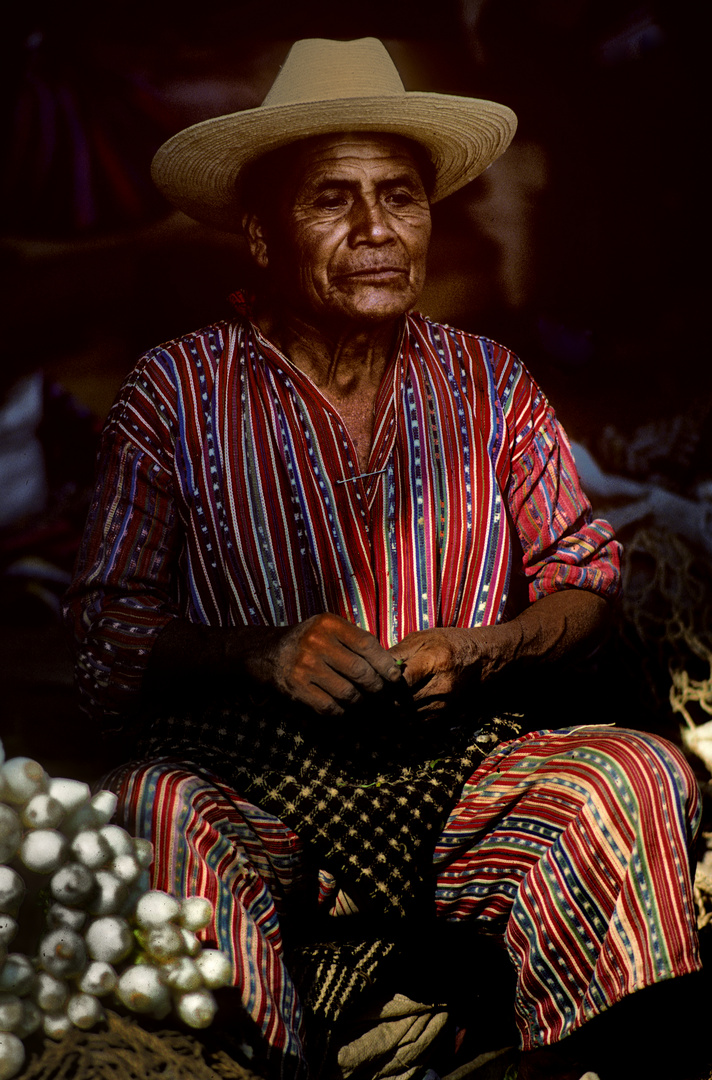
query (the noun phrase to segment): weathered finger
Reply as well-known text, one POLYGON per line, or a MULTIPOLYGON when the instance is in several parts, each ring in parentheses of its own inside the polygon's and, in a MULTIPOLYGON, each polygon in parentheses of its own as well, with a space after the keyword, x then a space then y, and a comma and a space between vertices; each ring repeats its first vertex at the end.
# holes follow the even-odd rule
POLYGON ((373 634, 343 620, 338 621, 332 641, 340 646, 343 651, 331 652, 327 661, 369 692, 375 692, 383 688, 383 680, 394 681, 400 678, 400 670, 394 659, 373 634))
POLYGON ((286 689, 291 697, 321 714, 337 715, 343 713, 345 705, 352 704, 360 699, 361 694, 358 688, 322 662, 317 669, 307 674, 302 673, 302 677, 292 677, 287 683, 286 689))
POLYGON ((315 714, 323 716, 339 716, 344 714, 344 707, 330 695, 317 686, 311 684, 302 694, 298 695, 298 700, 303 704, 309 707, 315 714))
POLYGON ((350 650, 346 649, 339 654, 337 660, 337 669, 351 682, 364 691, 370 693, 376 693, 383 689, 385 681, 383 676, 375 669, 367 658, 350 650))
POLYGON ((446 710, 449 704, 441 698, 429 696, 420 701, 414 702, 415 714, 420 719, 430 719, 435 717, 446 710))
POLYGON ((458 686, 451 673, 442 672, 433 674, 429 677, 425 677, 421 682, 422 685, 414 684, 413 695, 413 701, 418 702, 423 701, 430 697, 446 699, 452 696, 458 686))
POLYGON ((373 635, 354 627, 362 636, 343 642, 347 647, 367 662, 371 669, 383 679, 391 682, 396 681, 401 677, 401 666, 396 663, 396 658, 386 649, 380 643, 373 635))
POLYGON ((429 679, 433 672, 432 665, 422 653, 417 653, 409 657, 402 659, 399 669, 401 676, 409 687, 416 687, 425 680, 429 679))
POLYGON ((294 668, 295 675, 301 682, 313 682, 330 692, 334 689, 334 696, 350 701, 357 700, 360 695, 360 690, 375 692, 383 687, 383 680, 364 657, 347 647, 339 639, 331 638, 320 645, 319 651, 303 649, 294 668), (341 684, 330 684, 332 675, 341 678, 341 684), (344 682, 349 685, 347 690, 344 686, 344 682))
POLYGON ((332 697, 338 702, 345 704, 353 704, 360 700, 362 696, 360 688, 347 678, 339 671, 325 665, 324 669, 314 681, 317 686, 332 697))

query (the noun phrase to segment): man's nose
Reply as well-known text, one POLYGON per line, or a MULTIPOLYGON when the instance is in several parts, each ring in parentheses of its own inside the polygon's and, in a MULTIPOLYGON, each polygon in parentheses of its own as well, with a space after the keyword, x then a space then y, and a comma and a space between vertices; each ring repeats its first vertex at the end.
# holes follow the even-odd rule
POLYGON ((354 204, 352 215, 351 242, 356 244, 361 243, 379 244, 386 243, 392 240, 394 236, 388 213, 378 198, 372 198, 362 197, 354 204))

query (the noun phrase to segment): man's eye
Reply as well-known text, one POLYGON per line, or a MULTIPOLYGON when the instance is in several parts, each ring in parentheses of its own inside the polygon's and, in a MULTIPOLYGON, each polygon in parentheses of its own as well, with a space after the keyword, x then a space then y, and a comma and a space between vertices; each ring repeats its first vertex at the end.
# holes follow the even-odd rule
POLYGON ((340 192, 335 192, 331 193, 323 193, 316 199, 315 204, 319 209, 330 210, 336 210, 345 206, 347 202, 347 198, 345 194, 340 192))
POLYGON ((413 202, 413 196, 411 192, 403 189, 392 191, 386 195, 386 201, 391 205, 398 207, 402 207, 408 205, 413 202))

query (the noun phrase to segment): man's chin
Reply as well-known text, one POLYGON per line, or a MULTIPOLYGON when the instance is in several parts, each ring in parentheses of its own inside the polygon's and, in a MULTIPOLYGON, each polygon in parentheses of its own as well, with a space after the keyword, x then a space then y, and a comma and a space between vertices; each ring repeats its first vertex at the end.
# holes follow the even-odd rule
POLYGON ((394 289, 383 286, 374 286, 367 289, 362 287, 356 294, 347 295, 340 306, 342 317, 352 322, 360 322, 366 325, 375 325, 392 322, 400 318, 413 308, 419 294, 413 290, 394 289))

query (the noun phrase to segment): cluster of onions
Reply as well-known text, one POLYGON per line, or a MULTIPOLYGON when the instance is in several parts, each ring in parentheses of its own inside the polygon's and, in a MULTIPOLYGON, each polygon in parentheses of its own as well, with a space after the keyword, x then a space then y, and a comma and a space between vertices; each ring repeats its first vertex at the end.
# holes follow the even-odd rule
POLYGON ((153 857, 152 845, 110 822, 116 806, 116 795, 105 790, 92 797, 88 784, 70 779, 50 778, 40 764, 23 756, 6 760, 0 741, 0 1080, 8 1080, 22 1069, 25 1058, 24 1039, 40 1029, 50 1038, 61 1039, 73 1026, 87 1030, 104 1018, 102 1000, 111 994, 130 1010, 162 1019, 174 1008, 182 1022, 198 1029, 210 1025, 217 1007, 212 991, 232 981, 230 958, 216 949, 204 948, 196 934, 212 920, 212 905, 203 897, 178 898, 149 889, 148 870, 153 857), (26 878, 35 881, 39 874, 50 898, 35 955, 8 951, 22 927, 20 911, 28 886, 26 878))

